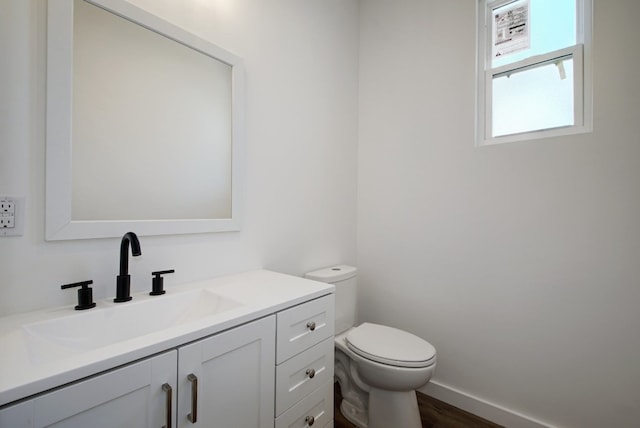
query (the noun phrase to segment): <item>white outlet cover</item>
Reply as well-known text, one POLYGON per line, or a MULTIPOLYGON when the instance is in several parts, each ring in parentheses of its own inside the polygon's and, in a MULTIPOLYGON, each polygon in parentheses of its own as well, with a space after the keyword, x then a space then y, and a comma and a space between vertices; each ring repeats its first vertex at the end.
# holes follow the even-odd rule
MULTIPOLYGON (((4 196, 0 196, 0 201, 13 203, 12 209, 7 211, 6 214, 13 213, 13 227, 0 227, 0 237, 13 236, 22 236, 24 233, 25 205, 25 197, 4 196)), ((6 212, 2 212, 0 215, 4 214, 6 212)))

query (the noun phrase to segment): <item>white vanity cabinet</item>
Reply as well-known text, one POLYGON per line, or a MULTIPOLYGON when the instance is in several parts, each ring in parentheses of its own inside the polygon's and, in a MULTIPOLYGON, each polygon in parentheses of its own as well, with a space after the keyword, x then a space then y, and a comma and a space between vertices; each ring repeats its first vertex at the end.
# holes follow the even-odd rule
POLYGON ((333 413, 334 311, 334 286, 272 272, 261 270, 186 285, 180 290, 174 290, 165 301, 138 295, 126 307, 103 303, 91 312, 74 313, 70 307, 0 319, 0 419, 0 428, 299 428, 332 426, 333 413), (95 340, 99 345, 89 347, 79 339, 92 337, 97 321, 123 324, 132 308, 141 321, 149 318, 160 303, 163 318, 156 321, 170 323, 149 334, 124 334, 122 341, 110 342, 95 340), (187 301, 186 316, 170 318, 170 309, 187 301), (215 306, 216 302, 235 302, 229 306, 215 306), (195 316, 193 306, 205 314, 200 317, 195 316), (82 327, 69 332, 69 325, 82 327))
POLYGON ((0 410, 0 428, 42 428, 51 426, 69 428, 146 428, 175 427, 226 428, 230 427, 265 428, 273 426, 275 335, 275 316, 272 315, 161 354, 47 393, 22 403, 0 410))
POLYGON ((276 393, 275 410, 276 419, 275 428, 298 428, 331 426, 333 419, 334 334, 334 295, 331 294, 277 313, 276 393))

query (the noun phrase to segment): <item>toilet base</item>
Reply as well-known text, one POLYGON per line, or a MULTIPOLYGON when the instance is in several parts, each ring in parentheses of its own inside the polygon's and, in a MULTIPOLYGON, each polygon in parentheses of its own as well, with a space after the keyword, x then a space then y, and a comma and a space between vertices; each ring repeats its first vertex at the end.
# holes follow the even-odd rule
POLYGON ((372 388, 369 394, 369 423, 368 428, 387 428, 391 427, 414 428, 421 428, 422 425, 415 391, 407 391, 403 392, 395 391, 388 391, 372 388))
POLYGON ((347 400, 343 399, 340 405, 340 412, 347 420, 353 424, 358 428, 368 428, 368 416, 365 410, 354 405, 347 400))
POLYGON ((391 427, 414 428, 421 428, 422 424, 421 420, 415 391, 409 391, 403 392, 372 389, 369 394, 368 408, 363 408, 358 406, 343 398, 340 404, 340 411, 347 420, 359 428, 387 428, 391 427))

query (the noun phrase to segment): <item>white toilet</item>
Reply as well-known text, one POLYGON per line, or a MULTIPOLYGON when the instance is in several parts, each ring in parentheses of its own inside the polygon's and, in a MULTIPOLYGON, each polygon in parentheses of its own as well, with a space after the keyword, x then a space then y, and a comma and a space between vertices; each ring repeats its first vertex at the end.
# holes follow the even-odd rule
POLYGON ((416 397, 415 390, 427 384, 435 370, 436 358, 436 349, 426 341, 405 331, 377 324, 365 323, 355 327, 356 298, 356 280, 357 268, 349 266, 341 265, 308 273, 304 277, 314 280, 334 284, 336 288, 336 299, 335 376, 340 385, 343 398, 340 408, 342 414, 350 421, 360 428, 387 428, 391 427, 414 428, 422 428, 416 397))

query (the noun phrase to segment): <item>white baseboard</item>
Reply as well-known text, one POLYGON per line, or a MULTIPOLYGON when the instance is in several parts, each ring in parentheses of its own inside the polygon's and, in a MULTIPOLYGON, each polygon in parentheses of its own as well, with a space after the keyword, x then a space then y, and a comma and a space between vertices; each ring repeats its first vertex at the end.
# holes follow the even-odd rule
POLYGON ((433 380, 418 391, 490 421, 508 428, 558 428, 517 412, 487 401, 433 380))

